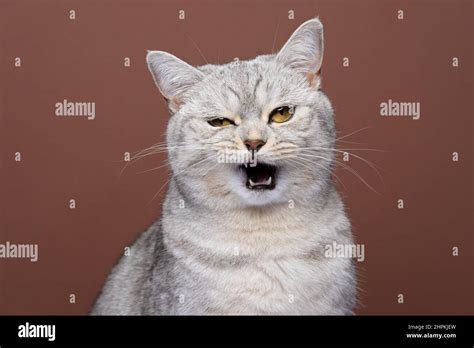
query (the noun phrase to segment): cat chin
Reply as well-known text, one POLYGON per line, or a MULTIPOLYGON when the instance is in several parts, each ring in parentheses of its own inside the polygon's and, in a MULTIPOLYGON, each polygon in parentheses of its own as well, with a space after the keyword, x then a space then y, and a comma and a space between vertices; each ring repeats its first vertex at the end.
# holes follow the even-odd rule
POLYGON ((259 207, 270 206, 278 203, 282 203, 283 201, 280 196, 276 196, 273 192, 271 193, 259 193, 251 192, 249 193, 245 193, 240 195, 241 203, 246 207, 259 207))
POLYGON ((237 195, 239 200, 242 205, 247 206, 257 206, 261 207, 262 206, 275 204, 285 202, 284 194, 283 193, 285 185, 285 180, 281 178, 276 186, 271 190, 252 190, 247 187, 240 177, 231 181, 231 187, 233 192, 237 195))

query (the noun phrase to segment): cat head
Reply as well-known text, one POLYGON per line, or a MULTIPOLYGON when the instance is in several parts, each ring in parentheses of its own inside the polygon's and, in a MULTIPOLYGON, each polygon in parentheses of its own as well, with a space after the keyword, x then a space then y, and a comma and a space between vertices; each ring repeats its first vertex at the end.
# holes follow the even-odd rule
POLYGON ((300 25, 277 54, 260 56, 248 61, 234 61, 229 64, 194 67, 168 53, 160 51, 149 51, 147 57, 148 66, 159 89, 167 101, 171 115, 167 131, 168 152, 174 183, 184 195, 196 202, 220 209, 285 204, 289 201, 309 200, 330 185, 330 174, 333 157, 335 136, 332 107, 328 99, 321 90, 321 67, 323 55, 323 27, 319 19, 312 19, 300 25))

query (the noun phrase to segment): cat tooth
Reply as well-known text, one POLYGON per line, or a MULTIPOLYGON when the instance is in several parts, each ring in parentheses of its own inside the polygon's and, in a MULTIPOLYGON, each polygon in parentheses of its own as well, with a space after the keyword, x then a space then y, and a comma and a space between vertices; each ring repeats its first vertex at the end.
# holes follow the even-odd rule
POLYGON ((244 167, 247 168, 248 168, 248 164, 246 163, 244 163, 244 167))
POLYGON ((249 177, 249 180, 250 186, 255 186, 256 185, 249 177))
POLYGON ((262 184, 266 185, 270 185, 272 181, 272 176, 271 176, 262 184))

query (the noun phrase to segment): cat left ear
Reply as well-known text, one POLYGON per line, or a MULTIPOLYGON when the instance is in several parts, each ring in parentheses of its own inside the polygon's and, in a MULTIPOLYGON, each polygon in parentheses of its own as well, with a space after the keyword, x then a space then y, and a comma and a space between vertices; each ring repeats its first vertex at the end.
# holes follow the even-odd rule
POLYGON ((323 26, 317 17, 305 22, 298 27, 277 55, 276 60, 280 63, 305 75, 312 86, 320 87, 320 76, 323 53, 323 26))
POLYGON ((168 102, 169 107, 172 112, 177 112, 182 102, 182 96, 185 91, 196 83, 204 78, 204 74, 200 71, 173 55, 162 51, 148 51, 146 59, 149 69, 157 86, 164 97, 168 102))

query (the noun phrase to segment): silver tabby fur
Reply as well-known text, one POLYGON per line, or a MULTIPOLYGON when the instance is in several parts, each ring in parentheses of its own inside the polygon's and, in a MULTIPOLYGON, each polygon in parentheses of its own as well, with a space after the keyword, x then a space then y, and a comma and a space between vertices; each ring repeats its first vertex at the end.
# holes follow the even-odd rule
POLYGON ((353 244, 351 229, 341 199, 332 182, 331 173, 334 152, 320 149, 335 149, 335 130, 332 107, 329 100, 321 90, 319 73, 323 54, 323 26, 317 18, 302 24, 277 54, 260 56, 252 60, 193 67, 165 51, 150 51, 147 56, 148 65, 159 90, 168 101, 171 114, 167 131, 167 148, 172 172, 161 218, 139 237, 131 249, 131 255, 122 257, 111 273, 91 313, 96 315, 207 314, 352 314, 356 300, 355 266, 350 258, 328 258, 324 256, 324 246, 335 242, 342 244, 353 244), (277 186, 272 191, 254 192, 246 188, 235 163, 218 163, 216 156, 219 150, 246 151, 244 140, 250 138, 264 139, 266 143, 258 153, 258 160, 278 166, 277 186), (285 123, 268 124, 268 114, 281 105, 292 105, 295 109, 293 117, 285 123), (224 117, 234 120, 236 125, 221 128, 211 127, 207 121, 213 117, 224 117), (314 156, 305 161, 299 154, 304 149, 313 149, 314 156))

